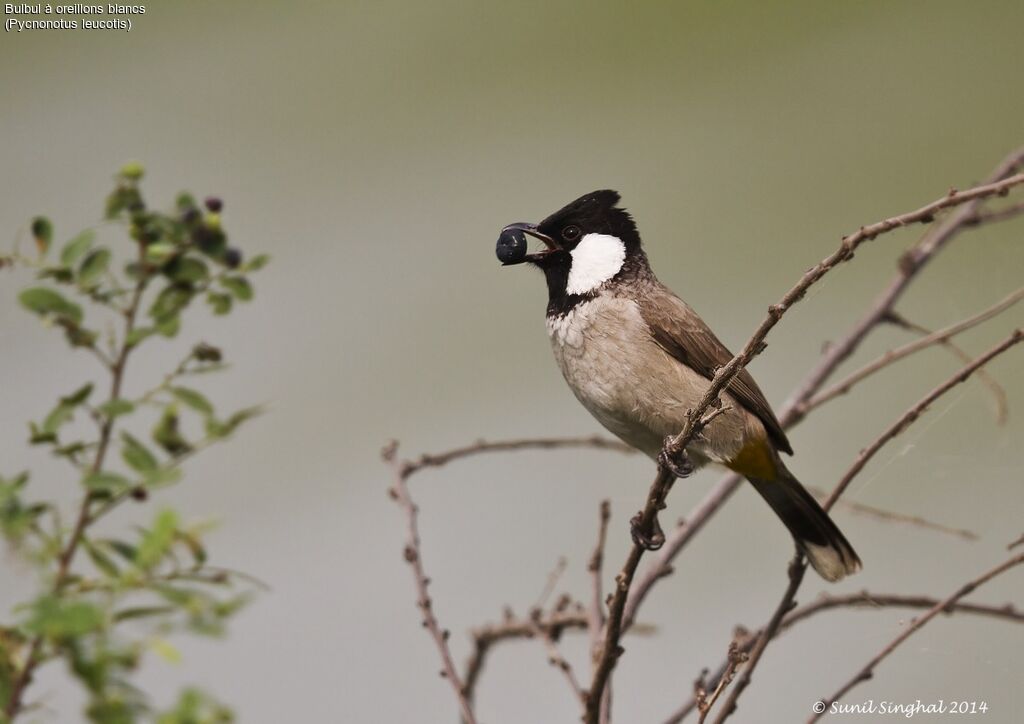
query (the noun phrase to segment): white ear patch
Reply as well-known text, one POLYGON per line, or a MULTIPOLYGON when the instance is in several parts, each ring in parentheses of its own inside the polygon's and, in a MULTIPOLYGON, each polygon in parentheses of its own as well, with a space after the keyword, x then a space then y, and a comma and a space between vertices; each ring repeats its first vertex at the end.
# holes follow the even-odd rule
POLYGON ((584 236, 571 252, 572 259, 566 288, 567 294, 587 294, 616 275, 622 267, 625 257, 625 245, 617 236, 591 233, 584 236))

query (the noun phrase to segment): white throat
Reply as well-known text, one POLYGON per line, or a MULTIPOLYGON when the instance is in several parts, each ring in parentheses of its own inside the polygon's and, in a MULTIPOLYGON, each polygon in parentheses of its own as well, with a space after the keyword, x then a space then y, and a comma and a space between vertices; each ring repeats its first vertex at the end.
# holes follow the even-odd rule
POLYGON ((572 259, 568 277, 566 292, 570 294, 585 294, 592 291, 616 275, 622 267, 625 257, 625 246, 620 238, 609 235, 591 233, 584 236, 571 252, 572 259))

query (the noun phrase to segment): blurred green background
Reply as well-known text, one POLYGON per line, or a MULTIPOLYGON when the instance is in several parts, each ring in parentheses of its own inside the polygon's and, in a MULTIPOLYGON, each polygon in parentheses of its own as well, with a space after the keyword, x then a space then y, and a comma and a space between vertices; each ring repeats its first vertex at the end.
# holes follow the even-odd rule
MULTIPOLYGON (((384 495, 389 479, 376 454, 394 436, 409 455, 488 437, 588 434, 599 428, 571 397, 551 359, 542 324, 545 295, 540 275, 497 265, 492 244, 501 225, 539 218, 592 188, 616 187, 638 220, 655 270, 736 349, 800 273, 834 248, 841 234, 983 178, 1023 137, 1021 2, 703 3, 435 2, 151 2, 131 32, 7 32, 0 43, 0 216, 8 245, 38 212, 53 216, 60 240, 99 220, 111 175, 128 158, 145 161, 147 198, 169 205, 180 187, 225 197, 225 226, 246 252, 271 252, 275 261, 257 280, 258 298, 225 325, 194 311, 190 335, 140 356, 126 381, 131 395, 178 359, 177 347, 204 337, 221 341, 235 368, 202 389, 226 408, 264 400, 271 411, 228 444, 189 464, 185 483, 147 506, 171 502, 188 514, 222 521, 211 541, 214 561, 254 573, 273 587, 237 619, 226 642, 182 641, 183 665, 152 659, 140 679, 166 702, 183 682, 202 682, 236 707, 243 721, 451 722, 455 707, 415 608, 412 581, 401 559, 405 521, 384 495)), ((538 453, 477 459, 414 480, 436 606, 460 662, 467 652, 466 626, 531 606, 560 554, 571 565, 559 587, 583 595, 599 499, 614 502, 609 564, 618 567, 628 544, 626 520, 639 505, 652 473, 649 461, 603 453, 538 453)), ((849 498, 978 531, 975 543, 839 512, 837 517, 865 561, 864 573, 829 590, 944 594, 1004 557, 1007 542, 1021 533, 1024 381, 1017 351, 991 365, 1014 406, 1007 426, 995 427, 990 396, 975 382, 955 391, 880 456, 853 485, 849 498)), ((615 681, 620 721, 659 721, 688 696, 700 668, 720 662, 735 624, 760 625, 782 592, 790 541, 760 500, 744 488, 689 549, 643 610, 659 635, 629 641, 615 681)), ((962 618, 936 620, 846 700, 987 700, 987 722, 1014 722, 1020 707, 1020 631, 999 622, 962 618)), ((771 646, 736 721, 796 721, 907 624, 908 612, 825 613, 771 646)), ((0 458, 7 473, 31 466, 41 489, 70 500, 75 486, 57 463, 25 445, 27 419, 39 417, 85 365, 14 302, 26 277, 2 277, 0 458)), ((871 243, 787 316, 752 369, 772 402, 780 404, 827 342, 859 316, 921 229, 911 229, 871 243)), ((827 487, 879 430, 960 364, 940 350, 880 375, 794 431, 794 473, 827 487)), ((1024 225, 1014 222, 961 236, 914 286, 899 309, 919 323, 939 327, 995 303, 1022 282, 1024 225)), ((538 644, 527 641, 495 651, 479 691, 479 715, 486 722, 576 721, 575 704, 538 644)), ((46 701, 43 720, 75 721, 79 701, 59 670, 47 669, 32 692, 46 701)), ((1024 321, 1018 308, 962 339, 978 353, 1024 321)), ((667 519, 683 515, 716 478, 708 471, 675 488, 667 519)), ((978 591, 976 601, 1022 603, 1019 572, 978 591)), ((8 557, 0 600, 5 610, 27 592, 30 581, 8 557)), ((884 330, 859 355, 860 362, 906 338, 884 330)), ((579 636, 565 650, 583 668, 586 646, 579 636)), ((801 601, 825 586, 814 578, 801 601)))

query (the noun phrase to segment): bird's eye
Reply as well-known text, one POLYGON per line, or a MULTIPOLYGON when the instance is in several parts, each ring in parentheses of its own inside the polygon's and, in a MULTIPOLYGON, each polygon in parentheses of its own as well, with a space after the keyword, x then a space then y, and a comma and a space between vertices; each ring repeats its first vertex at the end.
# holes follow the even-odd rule
POLYGON ((570 242, 577 240, 581 234, 581 230, 579 226, 573 225, 569 225, 564 228, 561 233, 564 240, 570 242))

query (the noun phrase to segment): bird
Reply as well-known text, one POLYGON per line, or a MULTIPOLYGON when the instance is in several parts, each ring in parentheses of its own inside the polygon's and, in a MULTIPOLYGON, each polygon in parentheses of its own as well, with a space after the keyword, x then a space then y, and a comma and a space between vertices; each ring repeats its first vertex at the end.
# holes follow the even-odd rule
MULTIPOLYGON (((651 268, 633 216, 619 205, 621 196, 614 190, 598 190, 580 197, 537 223, 513 223, 502 228, 495 252, 504 266, 525 264, 542 270, 547 287, 546 327, 556 362, 576 398, 609 432, 663 465, 669 464, 662 455, 665 439, 682 431, 688 415, 705 394, 717 369, 734 357, 695 310, 658 280, 651 268), (543 241, 543 248, 528 254, 526 235, 543 241)), ((720 412, 687 447, 682 466, 670 472, 682 476, 706 464, 723 466, 745 477, 784 524, 816 573, 832 583, 861 569, 860 558, 835 523, 785 465, 780 454, 793 455, 792 447, 772 408, 749 372, 744 369, 724 388, 720 412)))

